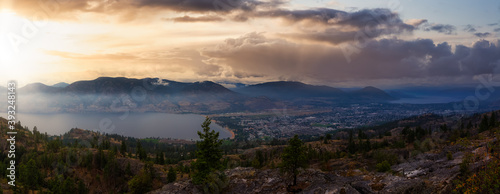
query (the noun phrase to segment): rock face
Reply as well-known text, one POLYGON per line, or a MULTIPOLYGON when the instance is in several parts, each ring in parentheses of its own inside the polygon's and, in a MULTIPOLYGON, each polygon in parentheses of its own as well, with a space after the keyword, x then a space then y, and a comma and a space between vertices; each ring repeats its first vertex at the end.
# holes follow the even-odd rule
MULTIPOLYGON (((420 179, 409 179, 397 176, 380 174, 384 177, 379 183, 375 183, 374 180, 367 180, 366 176, 353 176, 347 177, 335 175, 330 173, 326 173, 313 169, 308 169, 302 172, 298 178, 298 185, 294 187, 286 186, 291 183, 291 179, 287 179, 287 177, 282 175, 277 169, 259 170, 250 167, 246 168, 240 167, 224 171, 229 179, 229 185, 224 191, 224 193, 237 193, 241 194, 254 193, 291 193, 293 189, 299 193, 315 194, 320 193, 353 193, 351 194, 365 193, 430 193, 431 190, 427 187, 424 181, 420 179), (377 191, 379 185, 386 185, 381 191, 377 191)), ((192 185, 191 180, 183 180, 168 184, 161 189, 151 192, 155 194, 164 193, 202 193, 199 189, 192 185)))
MULTIPOLYGON (((490 159, 486 153, 488 149, 487 145, 496 143, 498 139, 494 138, 486 141, 480 141, 474 142, 467 146, 457 145, 445 146, 439 151, 422 153, 391 167, 391 172, 384 173, 366 171, 363 166, 359 166, 354 169, 337 168, 338 170, 326 172, 316 169, 307 169, 302 171, 297 178, 298 185, 290 187, 293 178, 284 175, 277 169, 271 169, 261 170, 250 167, 240 167, 229 169, 224 172, 228 178, 228 185, 222 193, 236 193, 240 194, 253 193, 304 193, 308 194, 329 193, 359 193, 363 194, 378 193, 451 193, 454 179, 460 175, 460 166, 466 156, 470 155, 469 170, 474 171, 487 164, 490 159), (451 158, 446 157, 447 153, 453 153, 451 158)), ((190 179, 184 179, 166 185, 162 188, 150 193, 203 193, 191 183, 190 179)))

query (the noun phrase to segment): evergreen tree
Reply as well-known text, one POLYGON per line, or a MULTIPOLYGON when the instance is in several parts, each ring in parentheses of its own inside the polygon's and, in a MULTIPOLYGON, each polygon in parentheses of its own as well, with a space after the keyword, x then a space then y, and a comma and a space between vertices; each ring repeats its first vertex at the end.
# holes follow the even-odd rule
POLYGON ((447 126, 447 124, 443 124, 445 125, 441 125, 440 127, 443 132, 447 132, 449 130, 447 126))
POLYGON ((489 123, 489 128, 491 129, 495 127, 496 127, 496 122, 497 124, 496 119, 496 113, 494 112, 492 112, 489 123))
POLYGON ((372 146, 369 138, 367 138, 366 141, 363 146, 364 147, 364 151, 368 152, 369 151, 372 149, 372 146))
POLYGON ((59 189, 61 189, 61 193, 73 193, 75 191, 75 187, 74 180, 71 178, 66 178, 62 184, 62 187, 59 189))
POLYGON ((176 179, 176 172, 174 168, 172 167, 170 167, 168 173, 167 172, 167 177, 168 183, 174 182, 176 179))
POLYGON ((78 190, 77 190, 78 192, 76 193, 80 194, 84 194, 88 193, 88 190, 85 186, 83 182, 84 181, 79 180, 78 183, 78 190))
POLYGON ((350 153, 353 154, 357 151, 356 149, 356 145, 353 138, 354 138, 353 136, 353 132, 351 129, 349 132, 349 137, 348 144, 347 148, 350 153))
POLYGON ((121 154, 125 156, 125 154, 127 151, 127 146, 125 140, 123 140, 121 144, 120 151, 121 154))
POLYGON ((28 164, 22 164, 20 167, 20 181, 26 185, 30 190, 34 190, 37 189, 42 178, 39 169, 36 165, 35 160, 31 159, 26 163, 28 164))
POLYGON ((427 134, 426 130, 424 130, 421 126, 417 126, 415 130, 416 139, 421 140, 423 139, 424 136, 425 138, 426 132, 427 134))
POLYGON ((407 137, 407 142, 409 143, 413 143, 415 140, 415 133, 414 131, 410 129, 408 132, 407 137))
POLYGON ((292 174, 293 178, 293 185, 295 186, 297 183, 297 176, 299 173, 299 169, 302 168, 306 168, 307 166, 308 161, 306 153, 306 147, 305 147, 303 142, 298 138, 298 135, 296 135, 288 141, 288 145, 284 150, 282 156, 282 162, 280 166, 281 171, 287 173, 292 174))
POLYGON ((155 163, 162 165, 165 164, 165 161, 163 152, 159 151, 158 151, 156 155, 155 163))
POLYGON ((131 162, 128 162, 126 167, 125 172, 126 175, 131 176, 132 174, 130 163, 131 162))
POLYGON ((147 169, 145 167, 141 172, 132 178, 128 183, 130 193, 139 194, 145 193, 149 192, 152 188, 152 180, 147 169))
POLYGON ((403 136, 406 136, 410 130, 410 127, 406 126, 407 127, 404 127, 401 133, 403 136))
POLYGON ((480 123, 479 128, 479 132, 481 132, 485 131, 489 129, 489 120, 487 115, 484 115, 483 118, 480 123))
POLYGON ((111 152, 114 156, 115 155, 118 153, 118 147, 115 145, 114 145, 111 152))
POLYGON ((141 144, 140 140, 137 141, 136 156, 141 160, 146 160, 147 158, 147 154, 145 150, 143 148, 141 144))
POLYGON ((201 140, 196 143, 198 150, 196 153, 197 160, 193 164, 195 171, 193 175, 193 183, 198 184, 203 184, 207 182, 207 178, 210 173, 219 170, 222 166, 220 161, 222 157, 222 149, 219 148, 222 144, 222 140, 218 140, 219 132, 215 132, 214 130, 210 130, 211 119, 207 116, 205 120, 201 126, 203 131, 202 132, 198 131, 198 135, 201 140))

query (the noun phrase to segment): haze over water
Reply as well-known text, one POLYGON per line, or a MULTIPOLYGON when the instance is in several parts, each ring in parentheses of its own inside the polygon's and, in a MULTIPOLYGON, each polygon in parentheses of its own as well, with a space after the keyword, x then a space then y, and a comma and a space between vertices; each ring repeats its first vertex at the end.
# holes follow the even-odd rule
MULTIPOLYGON (((194 114, 179 114, 157 113, 129 113, 128 115, 124 113, 62 113, 40 114, 31 114, 21 113, 17 115, 17 120, 20 120, 23 126, 28 126, 31 131, 35 125, 41 133, 46 132, 51 135, 56 135, 63 134, 73 128, 80 128, 95 131, 99 131, 103 133, 124 135, 138 138, 155 137, 198 140, 197 131, 202 130, 201 125, 205 118, 203 116, 194 114)), ((227 138, 232 135, 220 126, 214 123, 210 124, 210 128, 220 133, 219 138, 227 138)))

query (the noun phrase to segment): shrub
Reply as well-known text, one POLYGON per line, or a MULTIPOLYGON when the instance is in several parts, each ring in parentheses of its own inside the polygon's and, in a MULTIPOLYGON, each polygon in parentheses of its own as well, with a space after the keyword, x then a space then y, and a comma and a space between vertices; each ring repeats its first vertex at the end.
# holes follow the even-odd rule
POLYGON ((455 193, 500 193, 500 178, 499 174, 500 172, 500 162, 498 159, 494 159, 487 164, 487 165, 477 172, 461 179, 454 181, 455 187, 453 191, 455 193))
POLYGON ((376 167, 377 171, 380 172, 385 172, 390 170, 391 168, 391 167, 390 163, 386 160, 382 162, 377 164, 376 167))
POLYGON ((378 163, 383 163, 381 162, 386 161, 390 163, 388 164, 396 164, 398 161, 398 156, 396 154, 385 151, 378 150, 374 152, 373 153, 373 157, 376 161, 378 163))
POLYGON ((469 172, 469 168, 473 155, 474 154, 468 153, 467 153, 463 159, 461 164, 460 165, 460 173, 461 175, 465 175, 469 172))
POLYGON ((451 152, 448 152, 446 156, 447 158, 447 160, 453 160, 453 156, 451 152))
POLYGON ((223 172, 215 171, 217 172, 211 172, 207 177, 206 182, 203 183, 202 188, 205 194, 206 193, 210 193, 215 194, 222 193, 225 187, 226 188, 227 187, 229 182, 228 179, 223 172))
POLYGON ((426 152, 431 150, 435 148, 436 146, 432 139, 430 138, 426 138, 423 142, 422 140, 421 146, 420 144, 421 151, 426 152))

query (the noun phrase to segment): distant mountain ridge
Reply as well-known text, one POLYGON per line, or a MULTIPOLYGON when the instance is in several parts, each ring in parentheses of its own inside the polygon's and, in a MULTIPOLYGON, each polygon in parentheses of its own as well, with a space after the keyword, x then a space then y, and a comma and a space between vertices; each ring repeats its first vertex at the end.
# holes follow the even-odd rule
POLYGON ((234 90, 243 94, 254 96, 265 96, 273 98, 278 98, 287 99, 296 98, 319 97, 336 97, 345 93, 341 90, 326 86, 317 86, 305 84, 300 82, 286 81, 280 81, 276 82, 268 82, 259 84, 251 85, 234 90))
POLYGON ((370 86, 357 90, 346 92, 340 89, 328 86, 322 86, 310 85, 299 82, 287 81, 280 81, 276 82, 268 82, 249 86, 237 89, 235 91, 248 95, 255 96, 266 96, 272 98, 285 99, 308 98, 329 98, 347 101, 345 100, 360 101, 372 101, 376 102, 383 101, 388 101, 397 99, 380 89, 370 86))
POLYGON ((69 85, 71 84, 69 84, 64 82, 60 82, 51 86, 54 87, 58 87, 63 88, 69 85))
POLYGON ((32 83, 18 89, 19 93, 51 93, 58 92, 62 90, 62 88, 50 86, 40 83, 32 83))
POLYGON ((77 94, 101 94, 105 95, 110 94, 116 94, 129 93, 138 88, 142 87, 142 89, 154 91, 156 93, 164 94, 193 93, 201 92, 210 93, 235 93, 219 84, 209 81, 189 83, 178 82, 167 80, 161 80, 157 78, 151 78, 139 79, 120 77, 112 78, 114 77, 100 77, 94 80, 77 81, 64 87, 60 87, 65 83, 50 86, 40 83, 32 83, 20 88, 20 92, 33 93, 38 93, 36 92, 46 93, 61 92, 59 93, 69 92, 77 94))
POLYGON ((117 111, 116 106, 121 107, 125 106, 134 111, 147 111, 181 113, 200 113, 246 111, 255 111, 272 109, 279 106, 288 105, 292 107, 310 106, 323 108, 338 103, 360 103, 383 102, 396 99, 382 90, 374 87, 366 87, 362 89, 346 92, 334 87, 311 85, 299 82, 281 81, 244 86, 231 90, 220 84, 211 81, 195 82, 180 82, 156 78, 148 78, 140 79, 120 77, 102 77, 92 80, 77 81, 64 87, 48 86, 41 83, 29 84, 19 89, 20 95, 30 95, 34 98, 26 101, 34 102, 32 106, 37 106, 36 110, 68 111, 73 112, 86 111, 109 112, 117 111), (41 105, 48 106, 45 108, 41 105))
POLYGON ((156 78, 149 78, 139 79, 120 77, 100 77, 94 80, 77 81, 64 87, 60 87, 65 83, 61 83, 56 86, 50 86, 40 83, 29 84, 21 88, 20 91, 29 93, 38 92, 46 93, 51 92, 70 92, 80 94, 109 94, 130 93, 137 87, 141 87, 155 92, 161 94, 182 94, 205 93, 221 93, 234 94, 235 92, 251 96, 264 96, 272 98, 283 98, 287 99, 294 98, 323 97, 336 97, 347 96, 351 97, 356 96, 375 97, 390 100, 394 98, 383 90, 370 86, 350 92, 345 92, 340 89, 328 86, 323 86, 311 85, 300 82, 290 81, 285 81, 267 82, 238 88, 233 91, 217 83, 211 81, 195 82, 192 83, 180 82, 156 78))

